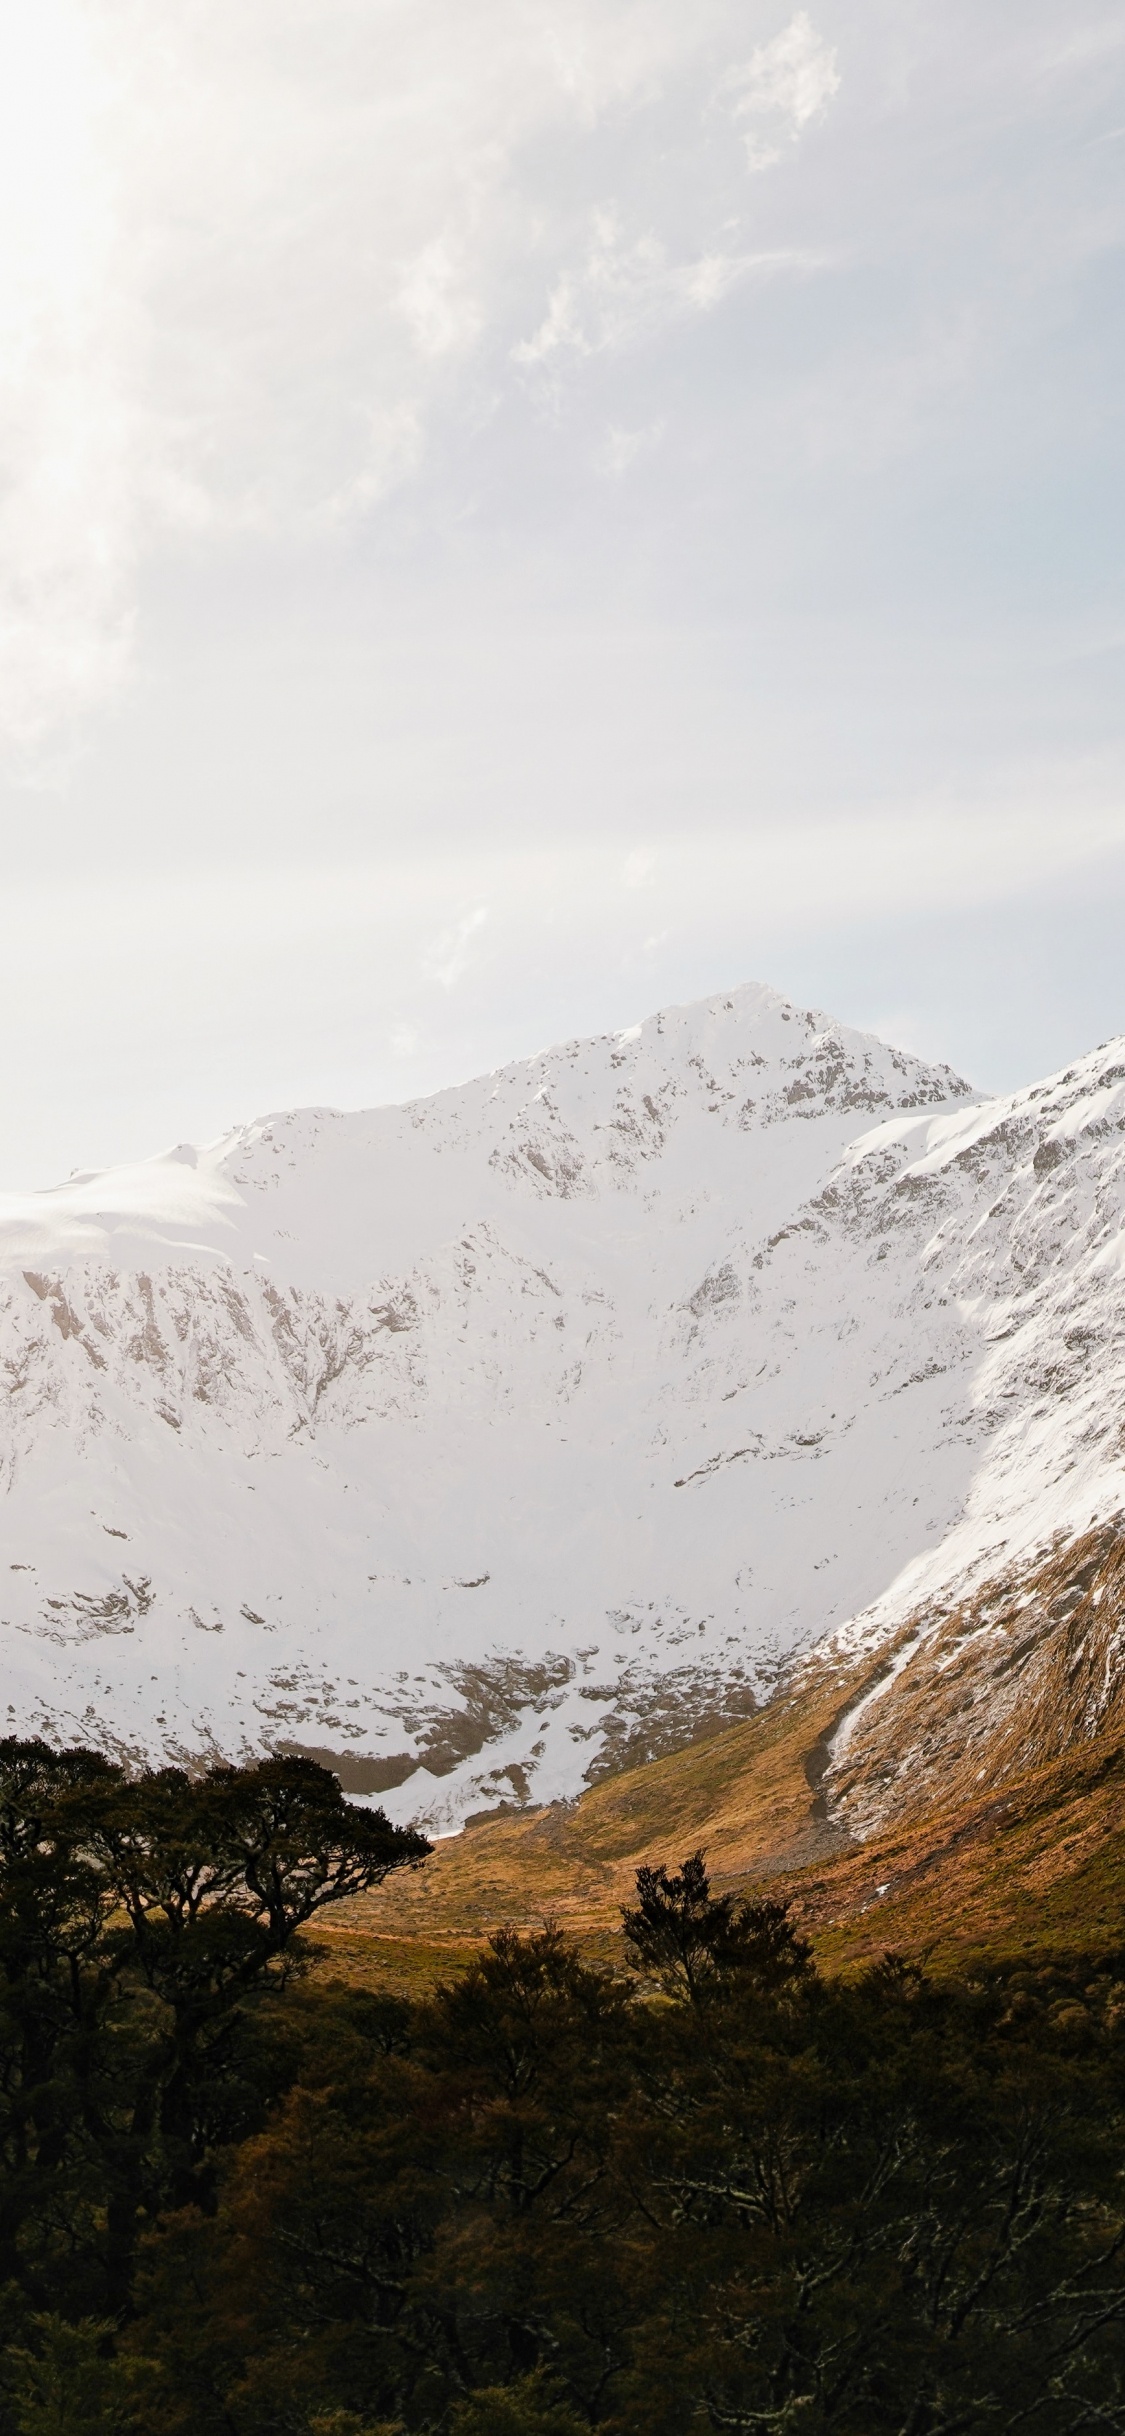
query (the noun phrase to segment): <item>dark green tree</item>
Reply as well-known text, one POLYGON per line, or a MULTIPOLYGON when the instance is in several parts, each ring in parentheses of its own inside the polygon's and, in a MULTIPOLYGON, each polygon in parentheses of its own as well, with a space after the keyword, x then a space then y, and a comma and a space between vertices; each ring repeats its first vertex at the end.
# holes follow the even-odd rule
POLYGON ((811 1948, 792 1927, 789 1903, 765 1899, 739 1902, 732 1894, 714 1898, 701 1849, 683 1860, 678 1874, 670 1875, 665 1865, 642 1867, 637 1873, 638 1904, 622 1912, 626 1943, 636 1967, 670 1993, 699 2004, 731 1975, 771 1996, 799 1984, 812 1970, 811 1948))
MULTIPOLYGON (((0 1742, 0 2279, 21 2284, 37 2307, 65 2298, 87 2310, 126 2308, 140 2222, 163 2207, 211 2199, 214 2149, 225 2135, 262 2120, 262 2093, 246 2084, 263 1998, 279 1991, 294 1969, 300 1931, 327 1905, 381 1882, 390 1870, 423 1858, 425 1839, 345 1800, 336 1778, 307 1759, 266 1759, 255 1768, 165 1769, 131 1777, 96 1752, 55 1752, 42 1742, 0 1742)), ((260 2039, 248 2082, 265 2079, 260 2039)))

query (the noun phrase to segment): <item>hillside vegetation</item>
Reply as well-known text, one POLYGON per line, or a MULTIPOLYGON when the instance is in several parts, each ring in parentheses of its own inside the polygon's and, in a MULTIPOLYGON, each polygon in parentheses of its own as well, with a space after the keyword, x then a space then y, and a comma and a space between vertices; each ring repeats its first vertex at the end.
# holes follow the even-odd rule
MULTIPOLYGON (((496 1931, 421 2001, 333 1979, 304 1938, 308 1925, 426 1858, 418 1839, 345 1802, 333 1777, 306 1761, 127 1778, 96 1754, 0 1744, 0 2436, 585 2436, 700 2436, 732 2428, 756 2436, 1058 2436, 1125 2429, 1125 1948, 1120 1941, 936 1972, 894 1953, 843 1974, 821 1967, 788 1899, 717 1891, 699 1853, 639 1868, 610 1968, 557 1927, 496 1931)), ((785 1788, 784 1725, 776 1719, 775 1785, 785 1788)))

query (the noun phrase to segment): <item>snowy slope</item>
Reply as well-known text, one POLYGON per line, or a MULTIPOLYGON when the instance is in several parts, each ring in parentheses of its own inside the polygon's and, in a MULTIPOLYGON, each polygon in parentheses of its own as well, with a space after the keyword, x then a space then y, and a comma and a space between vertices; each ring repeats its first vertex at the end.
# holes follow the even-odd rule
POLYGON ((918 1249, 918 1292, 933 1309, 957 1310, 979 1344, 963 1409, 950 1404, 949 1433, 978 1449, 969 1492, 953 1527, 902 1571, 879 1600, 813 1651, 810 1664, 856 1658, 872 1686, 841 1716, 823 1785, 830 1817, 854 1835, 868 1836, 889 1818, 1002 1784, 1100 1732, 1120 1712, 1125 1655, 1125 1041, 1118 1038, 1045 1082, 950 1120, 882 1130, 852 1148, 833 1187, 833 1199, 860 1240, 888 1220, 897 1202, 918 1249), (896 1170, 889 1188, 878 1172, 884 1154, 896 1170))
POLYGON ((281 1741, 352 1756, 351 1783, 440 1827, 503 1797, 545 1799, 748 1706, 780 1653, 857 1615, 876 1636, 908 1602, 1014 1544, 1121 1498, 1117 1384, 1101 1357, 1117 1340, 1125 1069, 1106 1051, 1039 1092, 972 1106, 958 1079, 753 987, 534 1059, 406 1108, 274 1116, 217 1142, 0 1204, 1 1620, 9 1727, 40 1725, 151 1753, 243 1752, 281 1741))

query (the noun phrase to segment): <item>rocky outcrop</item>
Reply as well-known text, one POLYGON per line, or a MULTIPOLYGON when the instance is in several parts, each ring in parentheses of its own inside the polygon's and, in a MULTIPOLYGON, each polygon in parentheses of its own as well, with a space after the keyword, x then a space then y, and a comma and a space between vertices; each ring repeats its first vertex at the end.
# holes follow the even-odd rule
POLYGON ((1061 1533, 1047 1555, 1012 1564, 947 1606, 939 1602, 911 1617, 884 1652, 876 1680, 848 1708, 830 1740, 822 1782, 826 1815, 853 1838, 864 1840, 890 1823, 920 1818, 948 1804, 968 1802, 1017 1782, 1112 1730, 1125 1732, 1125 1514, 1071 1537, 1061 1533))

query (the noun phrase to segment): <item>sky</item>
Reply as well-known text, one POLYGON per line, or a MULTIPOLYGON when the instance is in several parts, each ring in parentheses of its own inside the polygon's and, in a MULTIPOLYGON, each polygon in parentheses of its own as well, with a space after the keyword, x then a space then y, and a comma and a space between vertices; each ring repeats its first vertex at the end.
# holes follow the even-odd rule
POLYGON ((1125 446, 1125 15, 1112 0, 533 0, 35 0, 0 0, 0 1186, 30 1188, 296 1104, 364 1105, 430 1090, 563 1039, 756 978, 957 1067, 983 1088, 1027 1082, 1125 1027, 1125 446))

